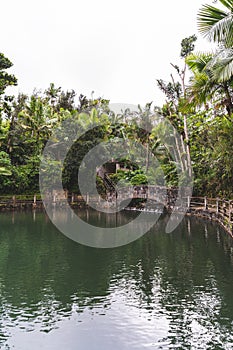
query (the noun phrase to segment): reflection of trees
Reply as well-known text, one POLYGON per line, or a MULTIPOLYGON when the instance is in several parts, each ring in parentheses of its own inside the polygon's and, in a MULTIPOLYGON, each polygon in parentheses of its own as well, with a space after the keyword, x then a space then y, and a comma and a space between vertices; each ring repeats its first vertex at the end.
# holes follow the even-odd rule
POLYGON ((75 244, 57 231, 45 218, 44 214, 37 214, 35 223, 29 215, 20 214, 15 216, 15 224, 11 226, 11 215, 2 215, 1 220, 0 269, 1 295, 1 315, 17 323, 23 320, 31 321, 38 317, 44 327, 52 324, 59 314, 64 317, 71 314, 73 299, 77 303, 80 312, 85 307, 102 301, 107 296, 110 276, 108 269, 111 265, 112 257, 108 254, 104 254, 105 260, 101 263, 95 263, 103 253, 90 249, 75 244))
MULTIPOLYGON (((171 324, 168 339, 170 343, 185 346, 193 339, 192 329, 194 320, 210 332, 222 333, 225 338, 231 333, 230 324, 233 313, 232 285, 233 275, 229 241, 225 235, 219 235, 216 244, 215 226, 195 218, 185 219, 176 231, 165 235, 164 230, 167 220, 166 216, 157 223, 154 229, 132 244, 114 249, 96 249, 79 245, 60 234, 42 213, 37 213, 35 222, 30 214, 22 213, 14 215, 14 225, 11 225, 12 214, 1 215, 0 241, 0 269, 1 317, 17 324, 39 321, 43 330, 49 330, 61 319, 71 315, 74 305, 77 312, 82 312, 85 308, 110 307, 111 292, 122 290, 127 300, 132 300, 136 307, 159 319, 160 315, 165 315, 171 324), (188 225, 192 234, 189 234, 188 225)), ((121 224, 128 220, 127 216, 136 214, 135 213, 118 213, 118 219, 121 224)), ((92 217, 93 223, 100 223, 104 218, 97 215, 92 217)), ((108 224, 117 219, 110 215, 108 224)), ((2 329, 0 337, 6 335, 2 329)), ((85 219, 86 213, 82 213, 85 219)))
POLYGON ((170 321, 170 329, 168 338, 172 344, 181 345, 185 348, 194 341, 198 341, 198 336, 193 333, 194 322, 199 323, 198 327, 203 329, 213 336, 213 341, 220 346, 219 337, 227 339, 232 330, 225 334, 226 323, 231 329, 229 320, 232 320, 233 303, 229 291, 229 285, 225 280, 232 280, 233 275, 232 266, 228 257, 225 253, 222 246, 225 238, 225 233, 220 239, 219 244, 216 244, 216 225, 207 224, 202 221, 194 218, 184 220, 175 233, 167 236, 163 235, 158 236, 159 241, 156 245, 159 249, 158 253, 163 264, 161 274, 161 283, 160 287, 161 297, 160 301, 170 321), (189 235, 187 228, 189 224, 192 235, 189 235), (228 310, 223 307, 228 305, 228 310), (222 313, 224 308, 225 314, 222 313))

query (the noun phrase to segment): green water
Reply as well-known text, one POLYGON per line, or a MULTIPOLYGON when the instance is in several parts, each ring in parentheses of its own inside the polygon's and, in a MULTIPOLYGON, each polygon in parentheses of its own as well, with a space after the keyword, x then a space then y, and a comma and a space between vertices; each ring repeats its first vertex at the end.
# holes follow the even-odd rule
MULTIPOLYGON (((112 249, 97 249, 79 245, 58 232, 43 213, 1 213, 0 218, 0 335, 1 349, 31 350, 44 349, 100 350, 171 349, 233 349, 233 241, 215 224, 195 218, 185 218, 178 228, 172 234, 164 234, 164 228, 167 218, 163 216, 153 229, 138 240, 126 246, 112 249)), ((97 216, 83 212, 83 216, 103 226, 108 222, 115 221, 114 216, 97 216)), ((135 214, 129 212, 120 214, 121 223, 132 218, 135 214)))

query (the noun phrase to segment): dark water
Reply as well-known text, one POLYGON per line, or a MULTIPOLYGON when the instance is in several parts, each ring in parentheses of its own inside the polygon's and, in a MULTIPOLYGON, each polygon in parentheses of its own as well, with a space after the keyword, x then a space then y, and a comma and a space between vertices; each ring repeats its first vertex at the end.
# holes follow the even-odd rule
MULTIPOLYGON (((139 349, 233 349, 233 242, 223 231, 214 224, 194 218, 185 218, 177 230, 170 234, 163 233, 167 217, 162 218, 152 230, 138 240, 126 246, 113 249, 99 249, 82 246, 70 240, 56 230, 43 213, 0 214, 0 337, 1 349, 33 350, 42 349, 114 350, 139 349)), ((89 212, 89 219, 103 223, 115 219, 110 217, 93 217, 89 212)), ((132 213, 127 212, 121 215, 121 222, 132 217, 132 213)))

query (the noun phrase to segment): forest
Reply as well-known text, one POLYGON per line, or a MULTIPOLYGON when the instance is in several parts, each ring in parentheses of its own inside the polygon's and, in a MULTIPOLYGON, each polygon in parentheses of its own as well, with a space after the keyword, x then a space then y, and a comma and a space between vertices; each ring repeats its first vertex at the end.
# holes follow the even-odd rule
MULTIPOLYGON (((121 160, 125 165, 126 171, 120 171, 112 176, 113 181, 129 182, 134 185, 146 184, 148 180, 160 184, 161 171, 165 176, 166 186, 178 186, 176 166, 168 151, 159 137, 154 117, 159 115, 168 120, 180 134, 188 157, 191 161, 194 183, 194 194, 203 196, 233 198, 233 192, 233 73, 233 0, 220 0, 221 6, 214 5, 203 5, 197 15, 199 34, 212 43, 214 48, 211 52, 196 52, 195 47, 197 36, 193 35, 183 39, 180 46, 180 55, 181 67, 174 63, 166 69, 171 70, 170 81, 159 79, 155 82, 155 88, 159 88, 164 93, 165 103, 161 106, 158 101, 150 101, 144 106, 138 106, 138 111, 125 110, 118 114, 113 112, 109 106, 110 100, 92 96, 88 97, 73 90, 65 91, 51 83, 45 91, 35 90, 30 96, 22 93, 17 96, 7 95, 7 87, 17 85, 17 77, 8 72, 14 63, 1 52, 0 56, 0 194, 26 194, 39 193, 39 171, 42 152, 54 129, 58 129, 64 122, 71 121, 72 130, 76 127, 85 129, 87 125, 97 125, 75 142, 66 158, 63 171, 63 187, 69 191, 79 193, 77 178, 79 167, 85 154, 97 144, 117 137, 136 140, 159 159, 160 167, 151 172, 149 168, 150 159, 148 151, 146 166, 142 167, 130 161, 130 155, 121 160)), ((51 159, 51 165, 55 170, 60 155, 51 159)), ((104 191, 101 179, 97 178, 98 190, 104 191)), ((54 144, 59 141, 53 139, 54 144)))

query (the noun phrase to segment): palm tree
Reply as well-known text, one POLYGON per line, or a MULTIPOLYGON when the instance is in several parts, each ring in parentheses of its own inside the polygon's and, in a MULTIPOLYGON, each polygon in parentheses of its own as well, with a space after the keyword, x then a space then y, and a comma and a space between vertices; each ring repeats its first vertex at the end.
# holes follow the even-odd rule
POLYGON ((233 77, 233 0, 218 0, 223 5, 223 9, 221 9, 211 5, 203 5, 198 14, 198 28, 200 33, 209 40, 213 42, 218 44, 219 48, 213 58, 209 63, 208 66, 213 72, 214 79, 219 82, 232 81, 233 77))
POLYGON ((233 103, 231 95, 231 81, 225 81, 219 82, 219 80, 216 76, 216 67, 211 63, 216 60, 215 55, 208 53, 190 54, 186 59, 186 63, 191 70, 193 74, 190 80, 190 84, 187 90, 188 102, 192 105, 196 105, 200 106, 207 103, 209 100, 213 103, 218 104, 226 108, 228 113, 228 117, 230 118, 233 111, 233 103))
POLYGON ((213 54, 209 53, 198 53, 196 54, 192 53, 186 58, 186 62, 188 67, 192 71, 193 75, 190 79, 190 83, 187 89, 188 102, 195 105, 199 105, 206 104, 206 102, 212 98, 217 88, 215 83, 212 78, 211 80, 212 72, 206 67, 213 58, 213 54))

